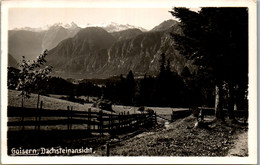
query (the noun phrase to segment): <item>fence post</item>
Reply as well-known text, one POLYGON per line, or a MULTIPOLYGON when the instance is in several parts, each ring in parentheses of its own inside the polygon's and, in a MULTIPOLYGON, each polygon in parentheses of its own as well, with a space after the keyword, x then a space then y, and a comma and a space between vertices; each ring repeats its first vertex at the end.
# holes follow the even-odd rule
POLYGON ((39 110, 38 104, 37 107, 35 117, 35 130, 37 130, 38 124, 39 110))
POLYGON ((38 110, 39 106, 40 94, 38 92, 37 103, 37 108, 38 110))
POLYGON ((145 115, 146 120, 145 121, 145 126, 148 127, 149 127, 151 123, 151 121, 152 117, 151 119, 152 115, 151 113, 148 113, 148 115, 145 115), (147 119, 148 117, 148 121, 147 119))
POLYGON ((99 127, 100 135, 103 135, 103 123, 102 110, 100 110, 99 114, 100 124, 99 122, 99 127))
POLYGON ((143 124, 143 119, 144 113, 142 112, 139 119, 140 125, 141 127, 143 124))
POLYGON ((136 128, 139 124, 139 115, 137 114, 135 114, 136 120, 136 122, 134 126, 136 128))
POLYGON ((154 113, 155 123, 154 123, 156 126, 157 122, 157 116, 156 112, 154 113))
POLYGON ((112 113, 111 111, 111 116, 110 121, 111 119, 110 125, 111 123, 110 128, 111 133, 114 133, 112 132, 114 128, 114 118, 112 113))
POLYGON ((24 105, 24 97, 22 94, 22 102, 21 106, 22 110, 22 122, 21 120, 22 126, 22 130, 23 132, 25 127, 24 124, 24 120, 25 116, 24 112, 25 114, 24 105))
POLYGON ((38 124, 37 119, 38 121, 38 117, 39 113, 38 115, 39 111, 39 104, 40 96, 38 93, 37 104, 36 110, 35 121, 35 130, 37 130, 37 126, 38 124))
POLYGON ((120 130, 121 124, 121 117, 119 112, 118 117, 118 132, 120 130))
POLYGON ((115 121, 114 123, 115 118, 112 114, 111 119, 112 126, 111 127, 113 131, 115 128, 115 124, 114 126, 115 121))
POLYGON ((128 110, 126 118, 127 122, 127 127, 131 127, 130 126, 129 113, 129 112, 128 110))
POLYGON ((147 114, 145 118, 148 118, 148 120, 145 120, 145 126, 150 127, 150 126, 152 123, 153 118, 151 117, 153 116, 152 113, 148 113, 148 116, 147 114))
POLYGON ((70 127, 70 119, 69 114, 70 108, 71 107, 67 106, 67 111, 68 109, 67 114, 67 128, 69 131, 70 127))
POLYGON ((41 112, 43 104, 43 102, 42 100, 40 104, 39 115, 38 128, 39 131, 40 129, 40 128, 41 122, 40 124, 41 120, 41 112))
POLYGON ((91 125, 91 108, 88 108, 88 123, 87 128, 90 133, 91 126, 90 123, 91 125))
POLYGON ((109 124, 108 127, 110 133, 111 130, 111 121, 112 111, 109 115, 109 124))
POLYGON ((123 131, 125 127, 125 110, 122 114, 122 120, 123 120, 122 122, 123 126, 122 124, 123 127, 123 131))
POLYGON ((106 155, 109 156, 110 148, 109 143, 107 143, 106 148, 106 155))
POLYGON ((38 108, 35 116, 35 128, 33 129, 37 130, 38 121, 37 123, 38 117, 38 108))
POLYGON ((71 106, 70 113, 70 130, 72 130, 72 116, 73 106, 71 106))
POLYGON ((147 117, 145 113, 143 111, 142 122, 144 126, 146 123, 146 117, 147 117))
POLYGON ((174 116, 173 118, 173 113, 174 113, 172 109, 171 120, 172 123, 174 119, 173 120, 174 116))
POLYGON ((125 111, 123 113, 123 128, 125 128, 125 123, 126 125, 125 120, 126 120, 125 111))

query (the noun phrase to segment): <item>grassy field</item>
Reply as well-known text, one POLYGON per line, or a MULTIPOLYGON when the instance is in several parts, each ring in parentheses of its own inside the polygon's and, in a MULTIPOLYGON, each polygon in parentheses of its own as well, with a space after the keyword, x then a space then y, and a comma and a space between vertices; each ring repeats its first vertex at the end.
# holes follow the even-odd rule
MULTIPOLYGON (((99 111, 100 109, 92 107, 91 103, 80 104, 65 100, 59 99, 59 98, 63 96, 55 95, 44 96, 40 95, 40 101, 43 101, 43 109, 52 110, 67 110, 67 106, 73 107, 73 110, 78 111, 87 111, 91 107, 92 112, 99 111)), ((8 105, 14 107, 21 107, 21 96, 17 96, 19 95, 19 91, 13 90, 8 90, 8 105)), ((123 112, 132 114, 137 113, 142 113, 138 111, 138 107, 125 106, 119 105, 113 105, 112 108, 117 114, 123 112)), ((37 101, 38 95, 36 94, 31 94, 30 98, 25 99, 24 103, 24 107, 27 108, 36 108, 37 106, 37 101)), ((157 112, 157 114, 163 115, 170 119, 170 117, 172 110, 171 108, 155 108, 154 106, 153 110, 157 112)), ((53 126, 41 126, 41 130, 65 130, 67 126, 65 125, 57 125, 53 126)), ((48 120, 66 120, 66 117, 41 117, 41 121, 48 120)), ((86 124, 76 124, 72 126, 72 129, 83 129, 83 130, 87 128, 86 124)), ((10 126, 7 128, 11 131, 21 130, 23 128, 21 127, 14 126, 10 126)), ((14 122, 19 121, 22 119, 19 117, 8 118, 9 123, 10 122, 14 122)), ((26 117, 22 120, 27 121, 35 121, 38 120, 34 117, 26 117)), ((33 130, 35 126, 25 126, 24 129, 27 130, 33 130)), ((158 122, 164 124, 165 121, 161 119, 158 119, 158 122)), ((104 113, 111 113, 108 111, 104 111, 104 113)), ((148 109, 147 106, 146 109, 148 109)))
MULTIPOLYGON (((58 110, 67 110, 67 106, 73 107, 73 110, 83 111, 87 111, 89 107, 90 108, 94 111, 99 111, 99 109, 95 108, 93 108, 91 103, 89 103, 81 104, 65 100, 59 99, 60 97, 64 97, 64 95, 54 95, 50 94, 49 96, 40 96, 40 101, 43 101, 43 109, 58 110)), ((168 124, 171 119, 171 116, 172 112, 179 111, 188 110, 188 108, 179 108, 159 107, 145 107, 145 109, 151 109, 155 111, 158 117, 157 118, 157 122, 160 124, 168 124)), ((13 90, 8 90, 8 105, 11 106, 17 107, 21 107, 21 96, 17 96, 19 95, 19 91, 13 90)), ((112 105, 112 109, 118 114, 123 112, 133 114, 138 113, 142 113, 138 111, 138 107, 130 106, 116 105, 112 105)), ((30 98, 25 99, 24 103, 24 107, 31 108, 36 108, 37 106, 37 99, 38 95, 36 94, 31 94, 30 98)), ((64 130, 65 126, 60 125, 58 126, 47 126, 49 127, 43 126, 42 128, 43 130, 58 129, 56 128, 64 130)), ((74 128, 85 129, 86 125, 76 125, 72 127, 74 128)), ((28 121, 34 121, 37 119, 33 118, 26 118, 23 120, 28 121)), ((18 128, 16 127, 11 127, 10 125, 9 129, 11 130, 15 130, 18 128)), ((26 126, 25 129, 30 130, 31 128, 32 127, 26 126)), ((47 121, 50 117, 46 118, 47 121)), ((42 120, 45 120, 45 118, 42 118, 42 120)), ((106 112, 109 113, 111 112, 106 112)))
MULTIPOLYGON (((67 109, 67 106, 72 106, 73 110, 86 111, 93 105, 90 103, 81 104, 68 101, 60 99, 58 99, 64 95, 50 95, 49 97, 45 96, 40 96, 40 100, 43 101, 43 109, 49 109, 56 110, 60 109, 65 110, 67 109)), ((145 109, 151 109, 153 110, 159 115, 170 120, 170 116, 173 110, 174 111, 188 110, 188 108, 179 108, 159 107, 145 107, 145 109)), ((17 96, 19 95, 19 91, 13 90, 8 90, 8 105, 11 106, 17 107, 21 107, 21 97, 17 96)), ((126 112, 125 113, 129 112, 130 114, 139 113, 138 108, 140 107, 129 106, 117 105, 113 105, 112 108, 116 113, 126 112)), ((37 106, 37 94, 31 94, 31 98, 25 99, 24 103, 24 107, 32 108, 36 108, 37 106)), ((91 108, 95 111, 97 109, 93 108, 91 108)))
MULTIPOLYGON (((80 110, 84 111, 91 107, 91 104, 84 104, 84 105, 77 103, 75 103, 68 101, 52 97, 42 96, 40 96, 40 100, 43 101, 43 109, 49 109, 56 110, 60 109, 65 110, 67 109, 67 106, 73 106, 73 109, 76 110, 80 110)), ((21 97, 17 96, 19 95, 19 91, 12 90, 8 90, 8 105, 10 106, 21 107, 21 97)), ((31 108, 36 108, 37 106, 37 94, 31 94, 31 97, 27 99, 25 99, 24 103, 24 107, 31 108)))

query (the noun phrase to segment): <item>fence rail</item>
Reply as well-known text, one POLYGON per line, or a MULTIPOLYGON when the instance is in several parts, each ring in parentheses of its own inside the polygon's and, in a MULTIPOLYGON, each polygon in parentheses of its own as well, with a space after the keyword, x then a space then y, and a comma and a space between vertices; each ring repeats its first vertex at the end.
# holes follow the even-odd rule
POLYGON ((8 110, 7 114, 8 118, 8 122, 7 124, 8 128, 12 127, 20 128, 25 129, 25 125, 27 130, 44 130, 44 127, 53 126, 58 126, 54 129, 60 130, 64 129, 68 130, 79 129, 88 131, 89 133, 96 132, 100 133, 101 135, 104 133, 118 133, 126 131, 130 131, 142 127, 150 127, 156 124, 156 113, 129 114, 129 112, 125 113, 125 112, 117 114, 113 113, 104 113, 102 110, 98 111, 94 111, 90 108, 85 111, 81 111, 73 110, 73 108, 68 106, 67 110, 52 110, 42 109, 26 108, 14 107, 8 106, 8 110), (24 120, 20 120, 21 117, 24 120))

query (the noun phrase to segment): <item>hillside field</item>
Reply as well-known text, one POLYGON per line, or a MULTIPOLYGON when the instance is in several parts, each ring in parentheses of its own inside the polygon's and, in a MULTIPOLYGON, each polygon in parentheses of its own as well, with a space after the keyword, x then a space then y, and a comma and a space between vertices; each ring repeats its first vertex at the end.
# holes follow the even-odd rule
MULTIPOLYGON (((60 99, 58 98, 63 96, 62 94, 61 96, 57 95, 44 96, 40 95, 40 101, 43 101, 43 109, 60 110, 66 110, 68 105, 69 106, 73 106, 73 110, 86 111, 93 105, 90 103, 81 104, 60 99)), ((180 108, 160 107, 145 107, 145 109, 151 109, 153 110, 159 115, 170 120, 170 116, 172 112, 173 111, 177 111, 188 110, 188 108, 180 108)), ((21 96, 17 96, 19 95, 19 91, 13 90, 8 90, 8 106, 21 107, 21 96)), ((125 113, 129 112, 131 114, 136 113, 140 113, 138 110, 139 107, 129 106, 117 105, 113 105, 112 108, 116 113, 127 112, 125 113)), ((31 94, 31 98, 25 99, 24 103, 24 107, 31 108, 36 108, 37 106, 37 94, 31 94)), ((95 108, 91 108, 94 109, 95 111, 95 108)))

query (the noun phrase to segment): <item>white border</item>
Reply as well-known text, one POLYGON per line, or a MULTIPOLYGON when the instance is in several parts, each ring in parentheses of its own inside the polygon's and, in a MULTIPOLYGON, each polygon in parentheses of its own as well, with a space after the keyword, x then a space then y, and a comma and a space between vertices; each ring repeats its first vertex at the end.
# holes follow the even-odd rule
POLYGON ((256 11, 257 4, 256 0, 193 0, 189 1, 185 0, 141 0, 83 0, 71 1, 67 0, 53 1, 49 0, 45 1, 35 0, 34 1, 30 0, 18 1, 10 0, 8 1, 2 1, 1 18, 2 21, 1 26, 1 37, 2 41, 1 50, 1 124, 1 163, 6 164, 45 164, 49 163, 54 164, 71 164, 69 163, 78 164, 131 164, 143 163, 148 164, 185 164, 189 163, 196 164, 257 164, 257 34, 256 23, 257 9, 256 11), (181 7, 248 7, 249 9, 249 96, 248 94, 249 102, 249 134, 248 138, 249 150, 249 157, 171 157, 84 157, 80 156, 74 157, 13 157, 7 156, 7 152, 6 135, 7 129, 6 125, 7 121, 7 99, 7 34, 8 8, 21 8, 27 7, 38 8, 158 8, 181 7))

